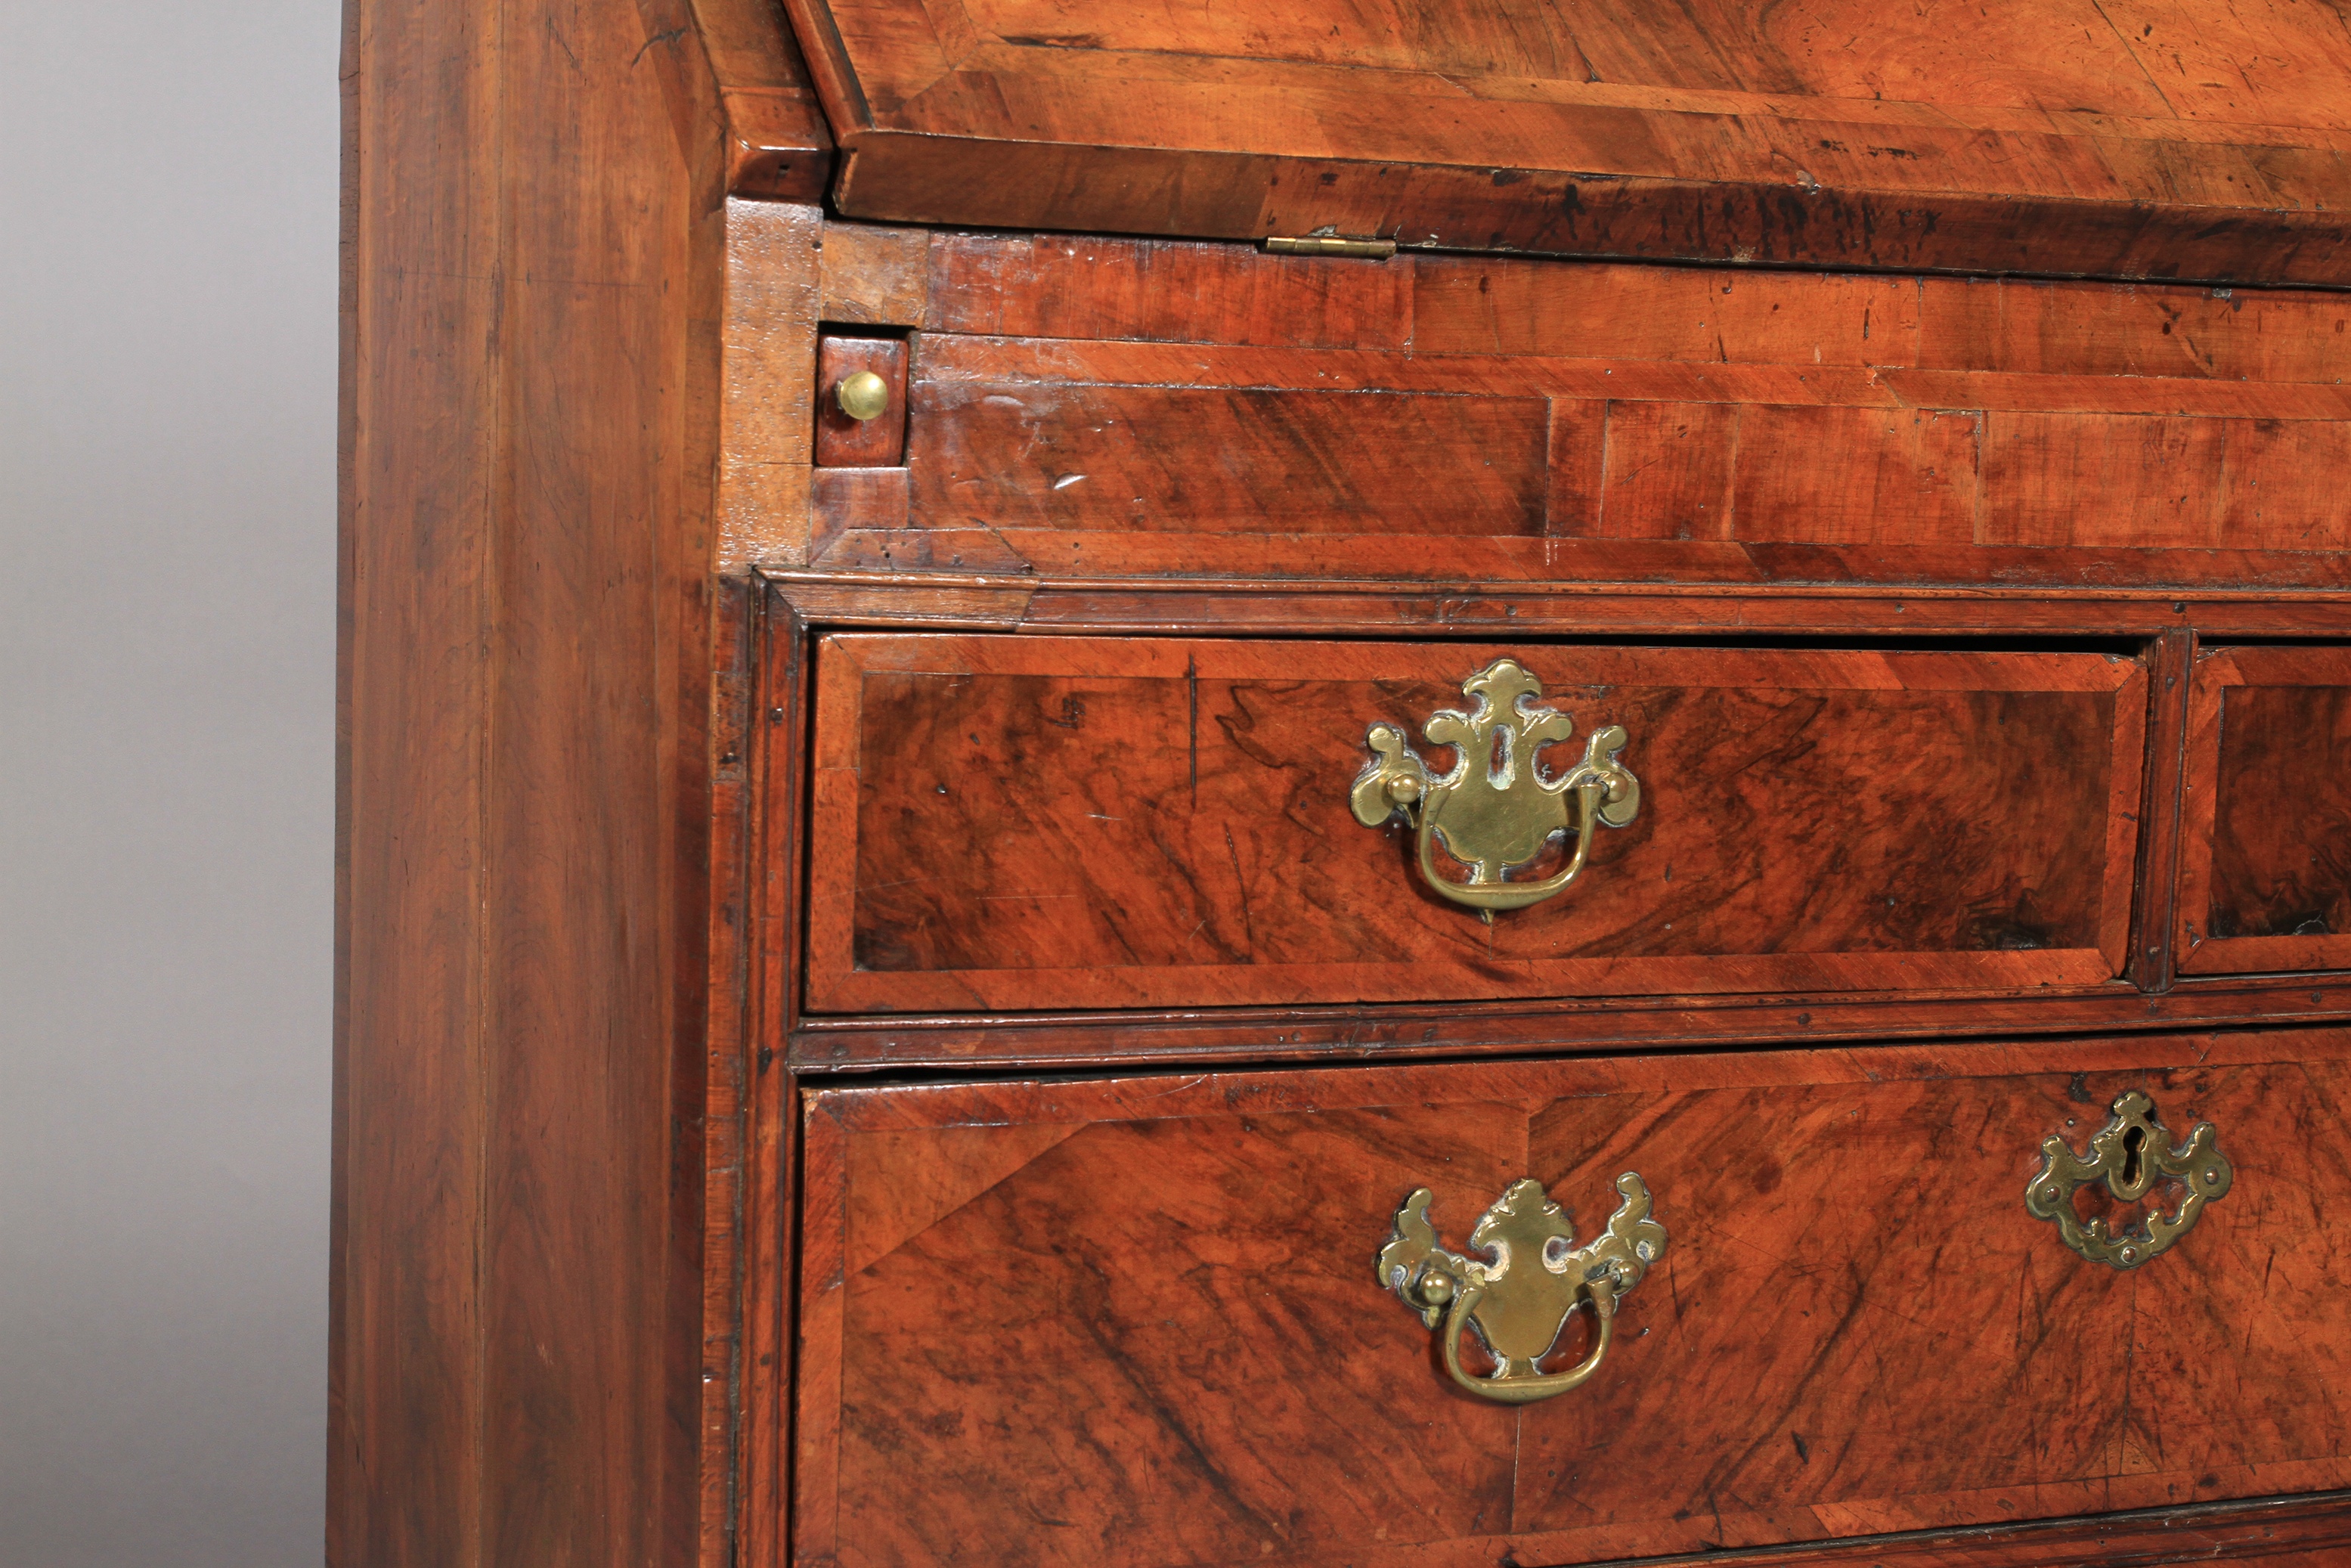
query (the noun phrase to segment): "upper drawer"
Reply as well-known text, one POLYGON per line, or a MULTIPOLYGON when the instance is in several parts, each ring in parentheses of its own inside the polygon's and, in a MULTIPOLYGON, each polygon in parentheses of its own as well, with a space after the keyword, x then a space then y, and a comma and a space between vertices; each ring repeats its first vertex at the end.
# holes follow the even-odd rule
POLYGON ((2097 984, 2119 973, 2126 940, 2145 726, 2143 670, 2130 658, 2094 653, 1368 643, 843 634, 823 638, 818 655, 808 1003, 814 1011, 1064 1008, 2097 984), (1368 740, 1382 727, 1421 758, 1375 779, 1368 740), (1575 867, 1565 890, 1523 907, 1491 909, 1575 867), (1599 783, 1568 783, 1588 760, 1599 783))
POLYGON ((2178 967, 2184 973, 2240 973, 2351 967, 2351 649, 2337 645, 2221 648, 2199 657, 2194 672, 2184 798, 2178 967))
POLYGON ((1376 235, 1408 246, 1823 266, 2342 282, 2351 180, 2340 159, 2351 50, 2333 7, 2175 0, 2164 5, 2058 0, 1978 8, 1955 30, 1850 8, 1420 0, 1410 7, 1302 0, 1278 6, 1081 6, 1034 0, 786 0, 844 161, 832 196, 843 214, 932 223, 1228 237, 1376 235))
MULTIPOLYGON (((858 1568, 926 1563, 1118 1568, 1248 1563, 1459 1568, 1580 1562, 2335 1488, 2351 1484, 2351 1294, 2328 1277, 2345 1245, 2345 1036, 2336 1033, 1751 1054, 825 1090, 808 1100, 794 1561, 858 1568), (1394 1298, 1374 1262, 1400 1203, 1420 1187, 1441 1245, 1534 1276, 1559 1229, 1589 1246, 1609 1223, 1631 1171, 1650 1194, 1649 1268, 1614 1298, 1612 1343, 1586 1383, 1537 1404, 1494 1404, 1451 1384, 1434 1332, 1394 1298), (2161 1128, 2117 1129, 2118 1166, 2153 1166, 2146 1211, 2179 1212, 2183 1179, 2219 1192, 2167 1249, 2126 1270, 2078 1255, 2025 1204, 2048 1139, 2080 1154, 2132 1091, 2151 1098, 2161 1128), (1469 1242, 1478 1216, 1523 1176, 1568 1211, 1469 1242), (2231 1166, 2158 1164, 2206 1120, 2231 1166)), ((1585 1357, 1594 1301, 1575 1306, 1544 1371, 1585 1357)), ((1568 1290, 1595 1282, 1581 1263, 1535 1311, 1533 1339, 1558 1329, 1568 1290)), ((2142 1217, 2090 1184, 2072 1198, 2122 1228, 2142 1217)), ((1479 1319, 1467 1325, 1458 1360, 1478 1376, 1479 1319)))
MULTIPOLYGON (((888 361, 889 408, 852 442, 830 412, 806 492, 759 487, 806 472, 807 434, 798 423, 764 447, 739 421, 727 440, 740 502, 778 559, 846 571, 916 566, 997 573, 1470 581, 1960 582, 2084 589, 2222 583, 2284 589, 2345 587, 2351 535, 2330 478, 2351 461, 2351 389, 2340 385, 2351 298, 2319 293, 1562 264, 1524 258, 1400 256, 1380 264, 1260 254, 1230 245, 941 233, 825 225, 823 319, 906 338, 828 337, 818 384, 833 410, 846 371, 888 361), (802 504, 810 526, 803 555, 786 524, 802 504)), ((741 323, 731 364, 746 408, 799 392, 760 369, 776 321, 741 323)), ((789 294, 766 250, 741 259, 766 295, 789 294)))

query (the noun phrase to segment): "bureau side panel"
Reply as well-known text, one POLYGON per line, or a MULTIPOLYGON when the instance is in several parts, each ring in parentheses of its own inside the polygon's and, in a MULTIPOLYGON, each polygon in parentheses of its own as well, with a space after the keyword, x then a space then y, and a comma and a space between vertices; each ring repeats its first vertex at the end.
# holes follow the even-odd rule
POLYGON ((487 897, 486 766, 479 743, 492 702, 483 642, 494 617, 489 518, 500 443, 494 362, 501 236, 496 166, 476 151, 496 135, 497 57, 462 4, 428 5, 408 26, 381 26, 372 0, 345 5, 340 597, 337 1004, 326 1557, 339 1568, 484 1563, 482 1235, 486 1077, 481 1024, 487 988, 478 912, 487 897), (394 224, 404 201, 419 222, 394 224))
POLYGON ((349 9, 341 809, 336 1211, 329 1558, 342 1568, 685 1563, 695 1560, 703 1317, 701 1169, 709 810, 711 360, 699 329, 716 296, 717 157, 688 159, 657 49, 634 8, 354 2, 349 9))

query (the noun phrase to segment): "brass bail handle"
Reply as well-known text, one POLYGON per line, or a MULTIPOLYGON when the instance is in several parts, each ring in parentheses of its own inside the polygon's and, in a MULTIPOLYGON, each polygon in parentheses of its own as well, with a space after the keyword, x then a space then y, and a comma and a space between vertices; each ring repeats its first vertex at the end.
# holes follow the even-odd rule
POLYGON ((1471 711, 1438 710, 1423 728, 1428 743, 1454 747, 1456 763, 1447 774, 1434 775, 1396 727, 1374 724, 1365 737, 1374 758, 1351 786, 1350 805, 1359 823, 1379 828, 1399 812, 1416 831, 1417 864, 1426 884, 1448 900, 1478 909, 1489 922, 1495 911, 1526 907, 1564 891, 1585 869, 1594 824, 1621 829, 1635 820, 1640 806, 1640 782, 1618 758, 1628 739, 1622 726, 1608 725, 1588 737, 1582 762, 1558 779, 1545 779, 1536 761, 1541 747, 1570 739, 1575 726, 1570 716, 1539 705, 1541 685, 1515 661, 1502 658, 1461 683, 1473 703, 1471 711), (1553 840, 1572 833, 1574 844, 1566 865, 1550 876, 1524 883, 1506 880, 1508 871, 1532 862, 1553 840), (1440 841, 1447 854, 1472 868, 1467 883, 1441 875, 1435 858, 1440 841))
POLYGON ((1664 1251, 1668 1239, 1663 1226, 1650 1218, 1652 1198, 1639 1175, 1626 1172, 1614 1182, 1622 1200, 1603 1234, 1583 1249, 1574 1248, 1573 1224, 1536 1179, 1518 1180, 1487 1210, 1470 1234, 1469 1249, 1489 1254, 1486 1262, 1443 1249, 1429 1217, 1430 1189, 1416 1189, 1400 1207, 1377 1263, 1380 1282, 1441 1333, 1442 1356, 1451 1381, 1482 1399, 1521 1405, 1556 1396, 1580 1386, 1596 1374, 1613 1342, 1615 1305, 1664 1251), (1562 1373, 1544 1374, 1538 1369, 1575 1311, 1588 1305, 1595 1322, 1590 1347, 1581 1363, 1562 1373), (1473 1328, 1499 1364, 1491 1376, 1473 1376, 1461 1366, 1459 1348, 1464 1330, 1473 1328))
POLYGON ((2085 1259, 2127 1271, 2164 1252, 2195 1226, 2207 1205, 2225 1196, 2233 1183, 2233 1168, 2217 1146, 2217 1130, 2202 1121, 2192 1126, 2186 1141, 2175 1147, 2149 1096, 2133 1089, 2112 1101, 2110 1120, 2093 1135, 2085 1154, 2075 1155, 2062 1136, 2051 1135, 2043 1144, 2043 1162, 2026 1186, 2025 1207, 2032 1217, 2055 1223, 2063 1244, 2085 1259), (2104 1185, 2116 1202, 2137 1203, 2160 1181, 2178 1181, 2183 1196, 2173 1212, 2150 1215, 2144 1223, 2114 1232, 2104 1218, 2081 1219, 2075 1207, 2075 1196, 2085 1186, 2104 1185))
POLYGON ((1614 1295, 1605 1280, 1586 1284, 1583 1290, 1594 1312, 1596 1328, 1589 1352, 1576 1366, 1563 1373, 1547 1375, 1507 1368, 1492 1378, 1472 1378, 1460 1365, 1458 1347, 1462 1331, 1484 1299, 1483 1287, 1472 1287, 1458 1293, 1445 1320, 1442 1350, 1447 1371, 1455 1383, 1479 1396, 1501 1403, 1533 1403, 1566 1393, 1583 1385, 1598 1370, 1614 1337, 1614 1295))

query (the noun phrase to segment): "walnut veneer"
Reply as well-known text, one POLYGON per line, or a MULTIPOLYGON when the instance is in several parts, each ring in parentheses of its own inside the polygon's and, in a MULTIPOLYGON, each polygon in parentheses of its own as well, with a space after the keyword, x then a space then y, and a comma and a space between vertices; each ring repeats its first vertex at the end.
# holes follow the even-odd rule
POLYGON ((2020 0, 1968 9, 1440 0, 1134 13, 1051 0, 350 1, 347 15, 339 997, 329 1558, 342 1568, 1709 1564, 2325 1563, 2351 1551, 2350 1228, 2351 694, 2351 33, 2329 5, 2020 0), (1557 1400, 1508 1406, 1468 1394, 1373 1265, 1399 1203, 1424 1186, 1448 1237, 1528 1176, 1593 1234, 1624 1171, 1642 1173, 1671 1245, 1619 1307, 1601 1371, 1557 1400), (1450 764, 1423 724, 1501 658, 1531 671, 1575 737, 1510 763, 1557 772, 1614 723, 1644 799, 1559 898, 1485 919, 1423 882, 1408 812, 1366 828, 1350 802, 1376 723, 1450 764), (2024 1203, 2048 1137, 2077 1148, 2134 1090, 2179 1134, 2212 1122, 2234 1183, 2167 1252, 2126 1271, 2078 1257, 2024 1203), (834 394, 852 373, 881 378, 885 412, 855 419, 834 394), (1263 238, 1350 240, 1356 256, 1269 253, 1263 238))

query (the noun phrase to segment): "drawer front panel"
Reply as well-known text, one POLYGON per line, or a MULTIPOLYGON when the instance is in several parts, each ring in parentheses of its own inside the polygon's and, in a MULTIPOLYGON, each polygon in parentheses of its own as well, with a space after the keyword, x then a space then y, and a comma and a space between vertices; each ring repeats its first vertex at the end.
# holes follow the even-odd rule
POLYGON ((2179 968, 2189 974, 2351 967, 2351 648, 2314 646, 2224 648, 2199 659, 2192 686, 2179 910, 2179 968))
MULTIPOLYGON (((2332 1285, 2351 1179, 2341 1137, 2351 1039, 2332 1034, 2081 1042, 820 1091, 808 1098, 796 1526, 803 1561, 852 1564, 1028 1562, 1071 1565, 1571 1562, 2063 1515, 2351 1484, 2351 1298, 2332 1285), (1518 1177, 1538 1178, 1587 1240, 1602 1228, 1625 1171, 1645 1177, 1669 1242, 1616 1310, 1613 1346, 1588 1383, 1545 1402, 1509 1406, 1458 1391, 1437 1364, 1432 1332, 1375 1279, 1374 1256, 1405 1195, 1421 1186, 1448 1247, 1518 1177), (2126 1091, 2150 1095, 2173 1137, 2210 1120, 2235 1181, 2167 1251, 2128 1272, 2079 1257, 2022 1204, 2047 1136, 2081 1149, 2126 1091)), ((1583 1328, 1569 1326, 1547 1369, 1584 1354, 1583 1328)))
POLYGON ((908 457, 909 505, 927 527, 1075 531, 1456 535, 1540 537, 1544 531, 1551 405, 1541 398, 1222 388, 1117 387, 1016 382, 925 384, 908 457))
MULTIPOLYGON (((2339 294, 2033 280, 1837 275, 1406 254, 1381 262, 1264 254, 1243 246, 1077 235, 922 235, 827 224, 823 317, 907 329, 909 426, 904 469, 817 481, 805 549, 767 557, 841 571, 932 567, 1043 574, 1474 581, 2035 583, 2097 592, 2125 584, 2343 587, 2347 530, 2330 480, 2351 456, 2351 395, 2336 381, 2346 305, 2339 294)), ((805 454, 780 444, 737 457, 804 465, 805 454)), ((743 363, 756 364, 765 340, 747 332, 743 363)))
POLYGON ((808 998, 821 1012, 2101 984, 2118 973, 2126 936, 2146 704, 2137 664, 2101 654, 1249 643, 1136 639, 834 635, 820 647, 808 998), (1620 725, 1642 801, 1629 826, 1594 830, 1585 870, 1559 897, 1486 920, 1426 884, 1409 826, 1362 827, 1349 803, 1373 724, 1396 726, 1441 771, 1453 753, 1419 738, 1432 713, 1471 708, 1463 680, 1507 656, 1523 663, 1575 732, 1543 754, 1549 777, 1565 773, 1596 731, 1620 725))

